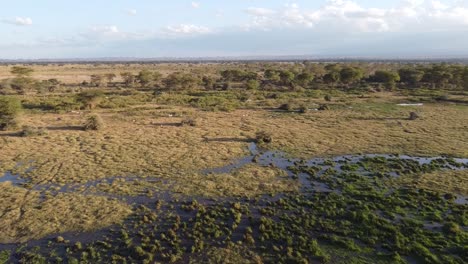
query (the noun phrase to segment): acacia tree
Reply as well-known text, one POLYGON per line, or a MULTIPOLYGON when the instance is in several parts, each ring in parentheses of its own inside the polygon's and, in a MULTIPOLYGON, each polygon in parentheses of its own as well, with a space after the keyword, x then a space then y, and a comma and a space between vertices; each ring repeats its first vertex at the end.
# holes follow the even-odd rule
POLYGON ((315 76, 311 73, 307 72, 303 72, 299 74, 298 74, 295 79, 296 83, 303 87, 307 87, 313 81, 315 76))
POLYGON ((17 78, 22 77, 27 77, 31 75, 34 71, 33 69, 26 67, 14 66, 10 71, 10 73, 16 76, 17 78))
POLYGON ((359 81, 363 78, 364 74, 362 70, 362 69, 355 67, 346 67, 340 70, 340 81, 348 85, 359 81))
POLYGON ((154 72, 147 70, 142 70, 144 71, 140 71, 138 75, 136 76, 136 80, 140 83, 142 87, 146 87, 150 86, 150 85, 158 82, 161 80, 162 74, 158 72, 154 72))
POLYGON ((11 74, 15 75, 15 78, 12 79, 11 84, 10 84, 12 88, 20 93, 24 93, 27 90, 33 89, 36 85, 37 81, 30 77, 34 70, 30 68, 26 67, 14 66, 10 71, 11 74))
POLYGON ((135 83, 136 79, 135 75, 134 75, 130 72, 124 72, 120 74, 126 86, 132 87, 135 83))
POLYGON ((376 71, 369 79, 372 81, 380 83, 384 83, 385 85, 388 90, 392 90, 395 86, 396 82, 400 81, 400 77, 398 73, 394 72, 386 71, 376 71))
POLYGON ((333 72, 328 73, 323 76, 323 81, 328 84, 332 84, 333 86, 339 82, 340 80, 340 73, 336 71, 331 71, 333 72))
POLYGON ((462 81, 463 89, 468 91, 468 67, 465 67, 464 71, 462 75, 462 81))
POLYGON ((286 70, 284 70, 279 73, 281 84, 287 86, 291 86, 295 78, 295 74, 293 72, 286 70))
POLYGON ((104 93, 100 90, 90 90, 88 91, 84 91, 77 95, 77 101, 81 103, 84 109, 88 109, 91 110, 95 108, 102 100, 104 96, 104 93))
POLYGON ((398 74, 399 72, 400 80, 401 82, 406 83, 410 85, 416 85, 422 80, 424 73, 424 72, 418 69, 410 68, 402 68, 404 69, 399 69, 398 74))

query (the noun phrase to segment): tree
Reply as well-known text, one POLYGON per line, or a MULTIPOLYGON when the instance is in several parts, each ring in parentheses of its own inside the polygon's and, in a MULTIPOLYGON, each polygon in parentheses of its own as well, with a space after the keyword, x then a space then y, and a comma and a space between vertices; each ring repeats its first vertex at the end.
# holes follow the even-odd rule
POLYGON ((84 109, 88 109, 91 110, 93 109, 102 101, 104 94, 102 91, 98 90, 91 90, 87 91, 84 91, 77 95, 77 101, 81 103, 82 103, 84 109))
POLYGON ((306 72, 302 72, 296 76, 296 82, 303 87, 307 87, 314 79, 314 75, 312 73, 306 72))
POLYGON ((119 74, 121 75, 121 76, 125 84, 125 85, 130 87, 134 85, 136 80, 135 74, 134 76, 131 72, 124 72, 119 74))
POLYGON ((94 74, 90 76, 91 80, 90 81, 90 85, 92 86, 99 87, 104 86, 105 80, 105 76, 103 75, 98 74, 94 74))
POLYGON ((203 86, 206 88, 204 89, 211 90, 215 89, 215 83, 216 83, 214 78, 210 76, 203 76, 202 79, 203 86))
POLYGON ((468 67, 465 67, 462 77, 462 83, 464 90, 468 90, 468 67))
POLYGON ((25 67, 15 66, 10 70, 10 73, 17 76, 18 77, 26 77, 31 75, 34 71, 33 69, 25 67))
POLYGON ((268 80, 272 82, 277 83, 281 80, 279 71, 269 69, 264 72, 264 77, 268 80))
POLYGON ((384 83, 385 85, 388 90, 392 90, 395 86, 396 82, 400 81, 400 77, 398 73, 394 72, 386 71, 376 71, 369 79, 372 81, 380 83, 384 83))
POLYGON ((22 106, 19 100, 15 98, 2 96, 1 98, 0 96, 0 130, 7 130, 18 127, 17 126, 17 118, 22 108, 22 106))
POLYGON ((422 80, 424 73, 423 71, 417 69, 411 68, 403 68, 398 71, 400 77, 400 81, 411 85, 416 85, 422 80))
POLYGON ((257 90, 259 88, 260 84, 257 80, 248 80, 246 84, 246 88, 250 90, 257 90))
POLYGON ((359 81, 363 78, 364 74, 362 70, 362 69, 354 67, 344 67, 340 72, 340 81, 346 84, 350 84, 359 81))
POLYGON ((332 84, 333 85, 339 82, 340 80, 340 73, 336 71, 331 71, 333 72, 328 73, 323 76, 323 81, 328 84, 332 84))
POLYGON ((112 82, 113 79, 117 77, 116 76, 114 73, 108 73, 104 75, 104 76, 108 83, 112 82))
POLYGON ((162 76, 163 75, 158 72, 154 72, 147 70, 142 70, 144 71, 140 71, 136 78, 139 83, 140 83, 142 87, 147 87, 151 84, 156 83, 161 79, 162 76))
POLYGON ((422 81, 430 83, 435 87, 444 87, 449 81, 453 76, 447 69, 444 65, 434 65, 432 68, 426 69, 422 81))
POLYGON ((281 84, 284 85, 291 85, 293 82, 295 78, 295 76, 293 72, 286 70, 282 71, 281 71, 279 75, 280 76, 281 84))
POLYGON ((177 89, 175 90, 190 89, 195 88, 199 85, 201 84, 201 79, 197 78, 190 74, 179 72, 174 72, 176 73, 172 73, 165 78, 162 81, 165 87, 169 89, 177 89))
POLYGON ((33 69, 25 67, 15 66, 10 70, 10 73, 14 74, 16 78, 13 78, 10 85, 12 89, 13 89, 19 92, 19 93, 23 93, 27 90, 33 89, 37 84, 38 82, 29 76, 35 71, 33 69))

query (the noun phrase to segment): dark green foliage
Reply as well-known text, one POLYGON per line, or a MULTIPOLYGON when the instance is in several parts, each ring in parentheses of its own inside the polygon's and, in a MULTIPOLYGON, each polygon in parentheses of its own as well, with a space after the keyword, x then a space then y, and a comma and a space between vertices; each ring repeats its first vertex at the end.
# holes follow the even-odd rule
POLYGON ((0 96, 0 130, 8 130, 17 128, 18 124, 17 122, 17 118, 22 108, 22 106, 19 100, 15 98, 11 97, 0 96))
POLYGON ((422 79, 424 74, 424 72, 418 69, 410 68, 404 68, 399 70, 400 81, 406 83, 407 83, 410 85, 415 85, 419 83, 422 79))
POLYGON ((198 78, 198 77, 188 73, 178 72, 174 72, 176 73, 172 73, 168 76, 162 80, 163 83, 166 89, 175 90, 192 89, 196 88, 200 85, 202 84, 202 80, 198 78))
POLYGON ((9 261, 11 253, 10 251, 4 250, 5 251, 0 251, 0 264, 7 264, 9 261))
POLYGON ((332 101, 332 96, 327 94, 326 96, 325 94, 324 100, 328 102, 332 101))
POLYGON ((340 78, 341 82, 346 83, 344 84, 349 84, 360 81, 364 76, 363 70, 361 68, 351 67, 346 67, 340 70, 340 78))

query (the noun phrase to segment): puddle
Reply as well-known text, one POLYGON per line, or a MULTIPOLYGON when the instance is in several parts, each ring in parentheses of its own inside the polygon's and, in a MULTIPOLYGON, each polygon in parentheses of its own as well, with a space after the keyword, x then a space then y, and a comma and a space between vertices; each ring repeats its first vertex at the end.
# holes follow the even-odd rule
POLYGON ((26 180, 22 179, 19 175, 14 175, 9 172, 7 172, 3 175, 5 176, 0 177, 0 183, 6 182, 10 182, 14 185, 20 185, 26 183, 26 180))
POLYGON ((411 103, 413 104, 409 103, 403 103, 401 104, 396 104, 399 106, 422 106, 425 104, 421 103, 411 103))

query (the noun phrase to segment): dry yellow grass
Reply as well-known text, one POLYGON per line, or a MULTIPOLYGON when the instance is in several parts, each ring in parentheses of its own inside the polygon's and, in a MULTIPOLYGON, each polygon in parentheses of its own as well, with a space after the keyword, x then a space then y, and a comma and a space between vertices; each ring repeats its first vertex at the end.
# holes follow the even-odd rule
POLYGON ((127 205, 117 201, 102 197, 83 196, 78 194, 62 194, 52 197, 41 198, 38 192, 32 191, 17 187, 12 186, 10 182, 0 183, 0 217, 0 243, 4 243, 25 242, 32 239, 37 239, 52 234, 69 231, 87 231, 94 230, 119 222, 130 214, 131 210, 127 205))
POLYGON ((293 180, 288 178, 285 172, 277 168, 267 167, 263 167, 252 164, 233 171, 229 173, 204 175, 200 174, 195 174, 183 176, 174 187, 174 191, 179 193, 209 197, 225 196, 230 197, 234 196, 253 197, 264 194, 273 194, 291 192, 299 190, 299 184, 293 180))
POLYGON ((406 175, 398 178, 392 181, 392 184, 399 186, 411 186, 417 188, 430 190, 445 193, 453 193, 468 196, 468 171, 464 170, 460 171, 445 171, 422 174, 423 175, 406 175))
MULTIPOLYGON (((394 107, 389 111, 380 105, 384 101, 393 103, 391 98, 372 98, 367 100, 356 100, 349 103, 350 108, 343 107, 328 111, 310 112, 305 114, 285 113, 263 110, 239 110, 232 112, 206 112, 180 107, 158 109, 153 104, 128 113, 129 109, 116 111, 102 110, 97 111, 103 118, 106 125, 104 129, 96 132, 87 132, 75 129, 83 124, 86 116, 82 114, 25 113, 22 118, 22 124, 49 128, 49 135, 41 137, 17 137, 8 132, 0 132, 0 176, 7 170, 20 173, 34 184, 49 183, 83 183, 93 180, 116 176, 132 176, 154 178, 170 181, 167 185, 151 182, 135 185, 130 182, 117 182, 110 186, 100 185, 96 189, 114 193, 134 194, 154 185, 154 190, 170 190, 189 195, 218 196, 248 196, 297 190, 298 186, 274 169, 250 166, 228 174, 202 176, 200 170, 228 165, 232 160, 248 154, 248 142, 258 130, 270 131, 274 137, 270 148, 287 152, 292 156, 305 158, 360 153, 395 153, 432 156, 448 154, 460 157, 468 157, 468 107, 459 105, 429 104, 418 109, 423 118, 413 121, 405 120, 412 108, 394 107), (197 117, 197 127, 176 126, 189 112, 197 117), (176 114, 169 116, 168 111, 176 114)), ((1 237, 0 242, 23 241, 57 232, 101 227, 120 221, 129 213, 129 209, 120 203, 103 198, 83 196, 78 194, 61 194, 43 201, 39 201, 39 194, 6 184, 0 184, 0 200, 9 202, 0 202, 0 231, 1 237)), ((430 185, 437 189, 466 179, 466 174, 458 174, 454 179, 438 185, 433 180, 430 185)))
MULTIPOLYGON (((414 121, 405 120, 408 110, 402 108, 401 119, 386 119, 384 115, 378 113, 354 111, 349 109, 308 113, 304 115, 275 113, 262 110, 240 110, 228 113, 198 112, 198 127, 180 127, 174 125, 180 122, 181 117, 162 117, 150 115, 142 111, 140 115, 128 117, 121 113, 101 113, 107 126, 104 130, 96 132, 87 132, 71 129, 82 124, 85 118, 81 115, 36 114, 25 116, 23 122, 29 125, 51 127, 52 129, 46 137, 23 138, 7 136, 7 132, 0 132, 1 151, 0 156, 0 167, 3 171, 14 170, 24 174, 35 183, 46 182, 64 183, 81 182, 105 177, 133 175, 161 178, 171 178, 178 175, 189 175, 206 168, 218 167, 227 164, 232 160, 247 154, 247 140, 253 137, 257 130, 264 130, 272 132, 274 141, 271 147, 299 157, 327 156, 358 153, 396 153, 433 156, 443 154, 449 154, 461 157, 468 157, 468 122, 467 107, 457 107, 445 105, 427 105, 420 110, 423 115, 422 119, 414 121), (32 165, 35 170, 25 172, 32 165), (17 163, 23 164, 18 168, 17 163)), ((177 109, 173 111, 186 111, 186 109, 177 109)))

